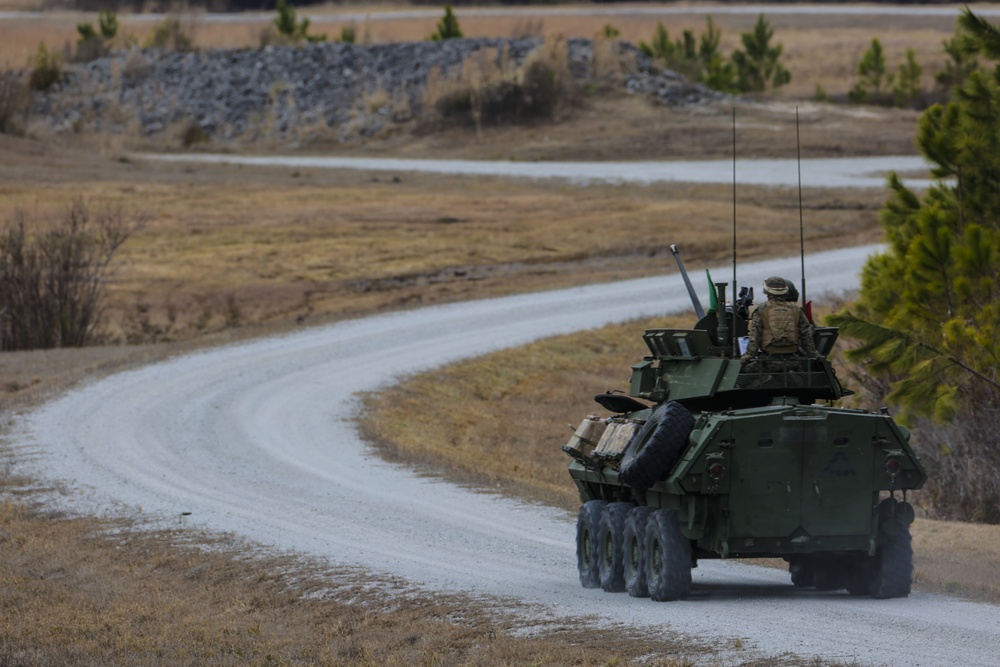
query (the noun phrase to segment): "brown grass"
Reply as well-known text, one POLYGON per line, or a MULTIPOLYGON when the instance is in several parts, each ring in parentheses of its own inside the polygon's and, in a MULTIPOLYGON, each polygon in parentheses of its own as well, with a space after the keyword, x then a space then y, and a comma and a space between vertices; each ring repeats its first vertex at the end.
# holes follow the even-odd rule
MULTIPOLYGON (((467 177, 457 191, 453 179, 421 175, 371 176, 288 169, 256 171, 234 167, 166 167, 139 162, 108 182, 73 182, 62 184, 11 183, 0 190, 0 219, 12 219, 15 209, 28 209, 40 217, 57 214, 83 187, 93 201, 110 200, 156 219, 119 250, 109 296, 105 335, 111 342, 151 342, 187 339, 233 327, 295 320, 306 321, 482 295, 645 275, 659 271, 669 257, 669 243, 681 243, 691 260, 718 259, 726 254, 725 231, 731 227, 732 205, 725 188, 668 185, 653 187, 600 185, 583 189, 560 182, 538 183, 467 177)), ((879 199, 875 192, 845 206, 844 193, 820 191, 805 196, 811 222, 807 242, 811 249, 869 242, 878 239, 873 223, 879 199)), ((795 234, 798 214, 792 192, 747 188, 741 194, 740 212, 746 257, 772 254, 795 234)))
MULTIPOLYGON (((58 665, 364 665, 520 665, 531 664, 618 665, 645 664, 669 667, 692 664, 679 655, 698 655, 706 651, 696 643, 663 636, 648 638, 591 628, 582 623, 553 626, 519 618, 510 603, 420 593, 399 580, 379 580, 368 573, 249 553, 246 546, 226 538, 192 534, 191 530, 136 530, 126 524, 49 515, 27 509, 25 505, 0 501, 0 594, 4 612, 0 617, 0 664, 20 667, 58 665), (662 656, 647 663, 648 655, 662 656)), ((0 479, 0 492, 12 490, 0 479)))
MULTIPOLYGON (((607 413, 590 398, 607 389, 628 390, 629 367, 647 353, 640 337, 645 328, 664 326, 690 326, 693 316, 653 322, 634 322, 545 340, 515 350, 507 350, 412 377, 396 387, 366 398, 362 429, 386 457, 446 474, 456 480, 516 494, 573 511, 581 502, 565 469, 570 460, 560 449, 585 415, 607 413)), ((1000 588, 994 576, 1000 566, 1000 527, 921 519, 913 525, 916 588, 1000 603, 1000 588)))

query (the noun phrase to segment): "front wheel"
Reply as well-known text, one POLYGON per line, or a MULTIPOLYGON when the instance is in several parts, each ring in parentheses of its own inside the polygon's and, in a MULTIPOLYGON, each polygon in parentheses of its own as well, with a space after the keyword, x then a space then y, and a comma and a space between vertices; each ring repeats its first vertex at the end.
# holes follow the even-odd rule
POLYGON ((645 545, 645 571, 650 597, 657 601, 672 601, 684 597, 689 593, 691 584, 691 543, 682 533, 676 510, 659 509, 652 512, 647 523, 645 545))

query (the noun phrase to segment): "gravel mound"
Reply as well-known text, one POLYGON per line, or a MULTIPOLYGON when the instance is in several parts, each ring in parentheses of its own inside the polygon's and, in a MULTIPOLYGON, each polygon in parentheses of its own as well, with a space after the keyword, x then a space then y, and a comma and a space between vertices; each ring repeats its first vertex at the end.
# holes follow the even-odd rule
MULTIPOLYGON (((502 50, 518 65, 542 42, 538 38, 504 39, 479 38, 371 45, 325 43, 252 49, 187 52, 136 50, 118 52, 86 64, 69 65, 61 82, 35 99, 34 118, 45 118, 50 131, 93 131, 134 132, 148 137, 172 128, 186 128, 193 141, 200 137, 255 139, 268 136, 294 140, 308 133, 333 130, 340 141, 372 135, 391 125, 419 117, 424 109, 424 95, 429 78, 435 71, 440 76, 456 76, 464 60, 484 49, 502 50)), ((625 93, 649 95, 668 105, 700 104, 721 96, 717 92, 656 67, 631 44, 621 42, 619 53, 634 56, 635 69, 620 78, 625 93)), ((567 39, 567 55, 572 76, 583 85, 594 78, 594 43, 587 39, 567 39)))

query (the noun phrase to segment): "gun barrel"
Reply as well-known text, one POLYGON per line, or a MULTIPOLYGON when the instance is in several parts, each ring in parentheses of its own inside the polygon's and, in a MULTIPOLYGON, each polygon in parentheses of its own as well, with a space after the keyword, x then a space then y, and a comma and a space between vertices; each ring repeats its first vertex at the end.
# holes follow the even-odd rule
POLYGON ((694 289, 681 259, 677 246, 672 244, 670 250, 674 256, 680 272, 692 302, 696 314, 699 319, 704 318, 706 314, 694 289))

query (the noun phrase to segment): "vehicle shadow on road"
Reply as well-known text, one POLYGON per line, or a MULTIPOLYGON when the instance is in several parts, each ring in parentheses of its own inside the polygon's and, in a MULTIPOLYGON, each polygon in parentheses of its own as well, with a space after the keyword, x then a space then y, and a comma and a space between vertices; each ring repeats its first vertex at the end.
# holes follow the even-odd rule
POLYGON ((797 588, 790 584, 758 583, 739 584, 720 582, 699 582, 693 584, 687 599, 691 601, 705 601, 712 600, 729 601, 752 600, 756 601, 765 600, 788 600, 793 599, 800 600, 819 599, 833 601, 839 599, 870 599, 865 596, 850 596, 845 590, 833 591, 819 591, 807 588, 797 588))

